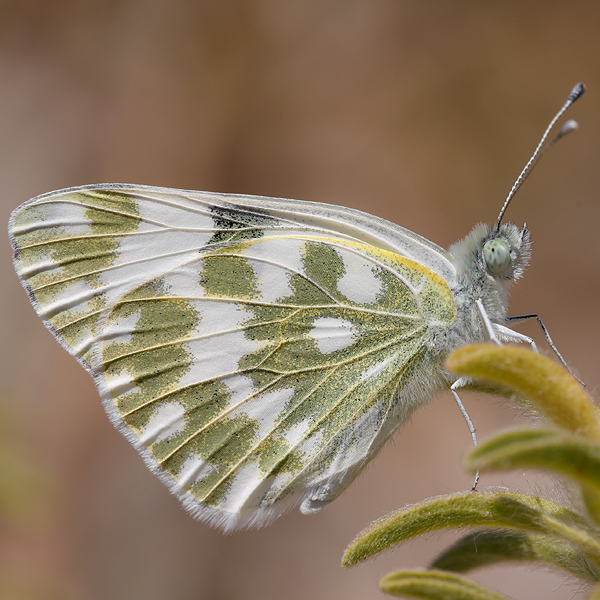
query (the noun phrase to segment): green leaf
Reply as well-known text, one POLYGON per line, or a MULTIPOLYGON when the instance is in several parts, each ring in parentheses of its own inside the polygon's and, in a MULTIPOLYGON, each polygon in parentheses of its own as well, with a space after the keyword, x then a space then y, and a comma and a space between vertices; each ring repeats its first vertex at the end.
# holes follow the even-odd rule
POLYGON ((406 570, 391 573, 382 578, 379 584, 380 589, 389 594, 413 598, 433 600, 507 600, 507 597, 457 575, 441 571, 427 570, 406 570))
POLYGON ((584 518, 564 507, 543 499, 515 493, 492 493, 468 492, 436 498, 402 509, 376 521, 357 536, 345 551, 342 562, 343 566, 352 566, 385 549, 414 537, 439 530, 469 527, 497 527, 555 536, 568 541, 600 562, 600 542, 594 536, 584 518))
POLYGON ((549 469, 559 472, 587 485, 600 492, 600 448, 579 437, 564 434, 557 431, 541 429, 519 429, 500 434, 484 442, 469 452, 465 458, 464 465, 467 470, 474 472, 478 470, 492 471, 531 467, 549 469))
POLYGON ((592 583, 600 581, 600 565, 567 543, 551 537, 517 531, 501 530, 481 530, 465 536, 446 550, 431 564, 432 568, 458 572, 465 572, 486 566, 503 562, 539 562, 563 569, 572 575, 587 582, 592 583))
POLYGON ((480 344, 461 348, 450 355, 446 362, 447 368, 460 375, 486 379, 506 385, 527 396, 543 414, 560 427, 600 444, 600 423, 597 410, 582 387, 572 375, 551 360, 532 351, 514 346, 500 346, 489 344, 480 344))
POLYGON ((596 524, 600 526, 600 493, 594 488, 590 488, 589 486, 582 484, 582 497, 587 511, 593 519, 596 524))
POLYGON ((480 471, 494 471, 518 468, 534 468, 551 470, 574 479, 582 486, 587 508, 596 523, 600 523, 600 448, 583 438, 552 430, 538 429, 519 429, 500 434, 484 442, 469 452, 464 461, 465 468, 473 472, 480 471))

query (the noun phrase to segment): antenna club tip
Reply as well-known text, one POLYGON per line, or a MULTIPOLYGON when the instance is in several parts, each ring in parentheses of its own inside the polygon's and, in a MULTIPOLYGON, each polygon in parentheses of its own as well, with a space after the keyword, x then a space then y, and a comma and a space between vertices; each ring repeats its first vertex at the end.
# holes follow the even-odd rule
POLYGON ((579 128, 579 125, 577 121, 571 119, 571 120, 566 121, 562 127, 559 133, 560 133, 561 137, 566 134, 579 128))
POLYGON ((573 88, 570 94, 569 95, 568 102, 572 103, 576 101, 578 98, 584 94, 586 90, 586 86, 582 83, 577 83, 573 88))

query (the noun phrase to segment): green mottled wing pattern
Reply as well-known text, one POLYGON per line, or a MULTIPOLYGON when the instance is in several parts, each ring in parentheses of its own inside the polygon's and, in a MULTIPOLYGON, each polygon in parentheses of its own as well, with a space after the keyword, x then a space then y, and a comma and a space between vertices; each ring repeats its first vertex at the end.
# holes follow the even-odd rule
MULTIPOLYGON (((192 514, 228 530, 263 524, 298 502, 303 512, 313 512, 336 498, 413 408, 398 406, 399 390, 408 384, 427 352, 427 335, 431 326, 448 327, 456 317, 452 294, 439 272, 446 267, 433 249, 428 267, 393 250, 395 241, 387 238, 379 246, 367 242, 352 220, 357 211, 329 212, 300 203, 296 211, 273 201, 131 186, 95 186, 65 190, 33 199, 15 211, 9 225, 17 270, 39 315, 64 347, 92 373, 109 416, 192 514)), ((399 227, 398 244, 406 243, 399 227)))

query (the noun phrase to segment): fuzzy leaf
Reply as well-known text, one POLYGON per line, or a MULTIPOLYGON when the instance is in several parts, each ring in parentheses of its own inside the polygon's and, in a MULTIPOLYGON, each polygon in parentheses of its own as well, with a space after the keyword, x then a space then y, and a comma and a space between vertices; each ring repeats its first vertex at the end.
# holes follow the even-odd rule
POLYGON ((461 391, 467 391, 501 397, 516 405, 530 413, 539 411, 538 407, 533 404, 529 398, 522 394, 515 391, 515 389, 503 384, 482 379, 470 379, 461 387, 461 391))
POLYGON ((427 570, 404 570, 390 573, 380 580, 379 586, 382 591, 392 595, 431 600, 507 600, 507 597, 457 575, 441 571, 427 570))
POLYGON ((466 492, 432 499, 402 509, 376 521, 357 536, 345 551, 342 562, 343 566, 352 566, 396 544, 417 536, 444 529, 471 527, 496 527, 555 536, 567 540, 600 562, 600 542, 594 539, 584 519, 569 509, 543 499, 515 493, 466 492))
POLYGON ((464 465, 467 470, 474 472, 478 470, 493 471, 528 467, 550 469, 570 477, 595 489, 600 493, 600 448, 589 443, 584 439, 556 431, 540 429, 519 429, 500 434, 482 443, 470 451, 465 458, 464 465))
POLYGON ((541 429, 519 429, 500 434, 484 442, 469 452, 464 461, 465 468, 473 472, 479 471, 494 471, 518 468, 534 468, 551 470, 576 480, 582 487, 587 508, 596 523, 600 523, 600 447, 582 438, 557 431, 541 429))
POLYGON ((480 344, 461 348, 450 355, 446 363, 447 368, 460 375, 487 379, 509 386, 530 398, 540 411, 558 426, 579 435, 600 443, 600 422, 598 418, 598 412, 582 387, 572 375, 551 360, 530 350, 514 346, 500 346, 489 344, 480 344))
POLYGON ((459 572, 465 572, 486 566, 503 562, 539 562, 563 569, 572 575, 587 582, 592 583, 600 581, 600 565, 570 545, 558 539, 519 531, 497 530, 483 530, 465 536, 446 550, 431 564, 431 568, 459 572))
POLYGON ((597 489, 586 485, 582 483, 582 497, 587 511, 593 519, 596 524, 600 526, 600 494, 597 489))

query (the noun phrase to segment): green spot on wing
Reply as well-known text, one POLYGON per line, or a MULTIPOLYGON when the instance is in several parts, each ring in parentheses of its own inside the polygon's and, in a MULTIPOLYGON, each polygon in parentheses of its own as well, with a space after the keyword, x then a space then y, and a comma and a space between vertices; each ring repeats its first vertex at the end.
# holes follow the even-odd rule
POLYGON ((203 287, 206 296, 247 299, 254 298, 258 296, 255 280, 255 274, 248 260, 237 256, 215 255, 208 254, 204 259, 204 267, 201 272, 200 283, 203 287))
POLYGON ((329 245, 321 243, 307 242, 304 247, 304 255, 303 259, 305 272, 310 281, 315 283, 325 289, 330 293, 334 293, 339 296, 336 289, 338 282, 344 273, 344 265, 342 260, 333 248, 329 245))

